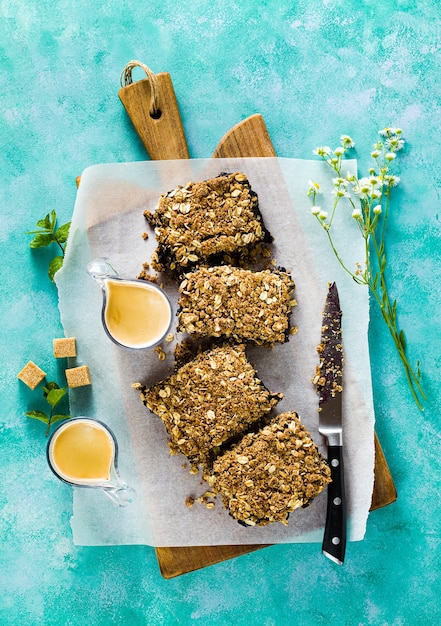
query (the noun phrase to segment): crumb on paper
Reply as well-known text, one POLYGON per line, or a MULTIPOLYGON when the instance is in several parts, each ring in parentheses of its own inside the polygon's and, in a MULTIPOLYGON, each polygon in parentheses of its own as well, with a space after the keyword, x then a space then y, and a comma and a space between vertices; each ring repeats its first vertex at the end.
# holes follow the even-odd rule
POLYGON ((212 491, 206 491, 205 493, 198 497, 191 496, 191 495, 186 498, 185 504, 189 509, 195 504, 203 504, 208 509, 214 509, 216 504, 215 502, 216 494, 212 491))
POLYGON ((166 357, 166 354, 163 349, 162 346, 157 346, 154 350, 154 352, 158 355, 158 359, 161 361, 164 361, 166 357))
POLYGON ((150 235, 146 232, 144 232, 142 233, 142 237, 144 240, 148 240, 149 236, 150 235))
POLYGON ((26 384, 30 389, 34 390, 45 377, 46 373, 32 361, 29 361, 17 376, 20 380, 26 384))
POLYGON ((53 352, 55 358, 61 358, 74 357, 77 355, 76 350, 76 341, 75 337, 70 337, 66 338, 53 338, 53 352))
POLYGON ((148 273, 147 269, 143 269, 137 276, 137 280, 142 280, 156 284, 158 281, 158 276, 153 274, 148 273))
POLYGON ((88 365, 73 368, 69 368, 65 370, 67 382, 69 388, 75 388, 89 385, 92 383, 88 365))
POLYGON ((174 336, 173 333, 168 333, 166 337, 165 336, 165 341, 170 343, 171 342, 174 340, 174 336))

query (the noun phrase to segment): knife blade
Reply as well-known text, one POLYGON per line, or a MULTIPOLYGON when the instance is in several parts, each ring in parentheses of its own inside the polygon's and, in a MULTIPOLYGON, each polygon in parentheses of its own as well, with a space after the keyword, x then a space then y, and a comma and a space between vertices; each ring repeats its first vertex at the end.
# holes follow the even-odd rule
POLYGON ((323 554, 339 565, 343 565, 346 546, 346 508, 343 449, 342 404, 343 374, 343 352, 341 320, 342 315, 336 283, 329 284, 322 320, 321 342, 317 349, 320 356, 320 362, 316 369, 314 381, 319 397, 319 432, 327 439, 328 461, 330 468, 332 481, 328 486, 326 519, 322 549, 323 554))

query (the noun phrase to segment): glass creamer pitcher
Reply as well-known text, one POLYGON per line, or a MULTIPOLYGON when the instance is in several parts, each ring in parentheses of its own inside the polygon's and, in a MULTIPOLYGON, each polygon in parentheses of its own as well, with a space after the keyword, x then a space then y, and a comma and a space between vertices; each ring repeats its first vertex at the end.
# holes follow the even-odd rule
POLYGON ((146 281, 120 278, 108 259, 103 257, 93 260, 87 267, 87 271, 99 284, 102 290, 103 299, 102 314, 102 323, 109 338, 118 345, 133 349, 142 349, 151 348, 157 345, 164 339, 168 332, 172 321, 172 308, 168 298, 162 289, 152 283, 146 281))
POLYGON ((82 416, 67 420, 58 426, 53 432, 48 442, 47 449, 47 458, 50 468, 57 477, 63 481, 74 486, 101 489, 111 500, 113 504, 119 507, 125 507, 136 498, 136 491, 121 480, 118 469, 118 445, 115 436, 108 426, 98 420, 82 416))

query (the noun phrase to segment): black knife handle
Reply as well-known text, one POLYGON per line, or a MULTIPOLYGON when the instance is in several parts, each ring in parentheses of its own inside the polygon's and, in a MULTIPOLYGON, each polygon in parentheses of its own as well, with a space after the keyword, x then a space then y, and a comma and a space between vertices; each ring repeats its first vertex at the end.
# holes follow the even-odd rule
POLYGON ((328 446, 328 461, 330 468, 332 481, 328 486, 327 514, 322 549, 323 553, 336 563, 343 565, 346 546, 346 506, 344 476, 343 454, 343 450, 342 446, 328 446))

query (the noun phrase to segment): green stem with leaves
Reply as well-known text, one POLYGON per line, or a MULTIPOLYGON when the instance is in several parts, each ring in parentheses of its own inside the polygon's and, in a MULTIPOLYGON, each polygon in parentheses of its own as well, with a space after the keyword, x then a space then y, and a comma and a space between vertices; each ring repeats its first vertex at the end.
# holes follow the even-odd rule
POLYGON ((404 143, 401 137, 401 130, 387 128, 378 133, 387 139, 374 144, 374 150, 371 154, 378 168, 378 173, 373 167, 369 171, 369 176, 361 179, 348 174, 344 179, 341 174, 342 158, 346 151, 354 146, 351 138, 345 134, 341 138, 341 146, 333 150, 327 147, 317 148, 314 152, 338 175, 333 180, 335 199, 330 217, 316 205, 316 198, 321 191, 319 183, 310 182, 308 194, 312 199, 312 213, 325 231, 333 252, 342 268, 351 276, 356 283, 366 285, 377 303, 405 370, 406 378, 414 400, 420 410, 423 410, 422 402, 426 399, 421 383, 421 374, 418 361, 416 372, 409 362, 406 352, 406 341, 404 332, 398 325, 396 300, 391 301, 386 281, 387 258, 385 249, 386 227, 389 215, 391 190, 399 181, 398 177, 390 174, 390 166, 404 143), (343 198, 347 199, 353 208, 352 215, 356 220, 365 245, 364 272, 359 268, 354 272, 349 269, 336 248, 331 232, 337 206, 343 198), (359 198, 360 209, 357 208, 349 189, 359 198))
POLYGON ((57 228, 57 219, 56 212, 53 210, 42 219, 37 221, 36 225, 39 230, 28 231, 27 234, 35 235, 30 243, 30 247, 34 249, 46 247, 54 243, 59 247, 61 254, 53 258, 49 265, 48 272, 49 278, 53 281, 56 273, 63 265, 65 253, 65 246, 68 238, 70 226, 70 221, 57 228))
POLYGON ((42 389, 45 400, 50 406, 50 410, 49 415, 41 410, 34 410, 26 412, 25 415, 31 418, 47 424, 46 433, 46 438, 49 434, 51 425, 58 421, 71 418, 71 415, 65 414, 54 413, 54 409, 60 402, 67 392, 66 387, 60 387, 57 383, 52 381, 47 383, 42 389))

